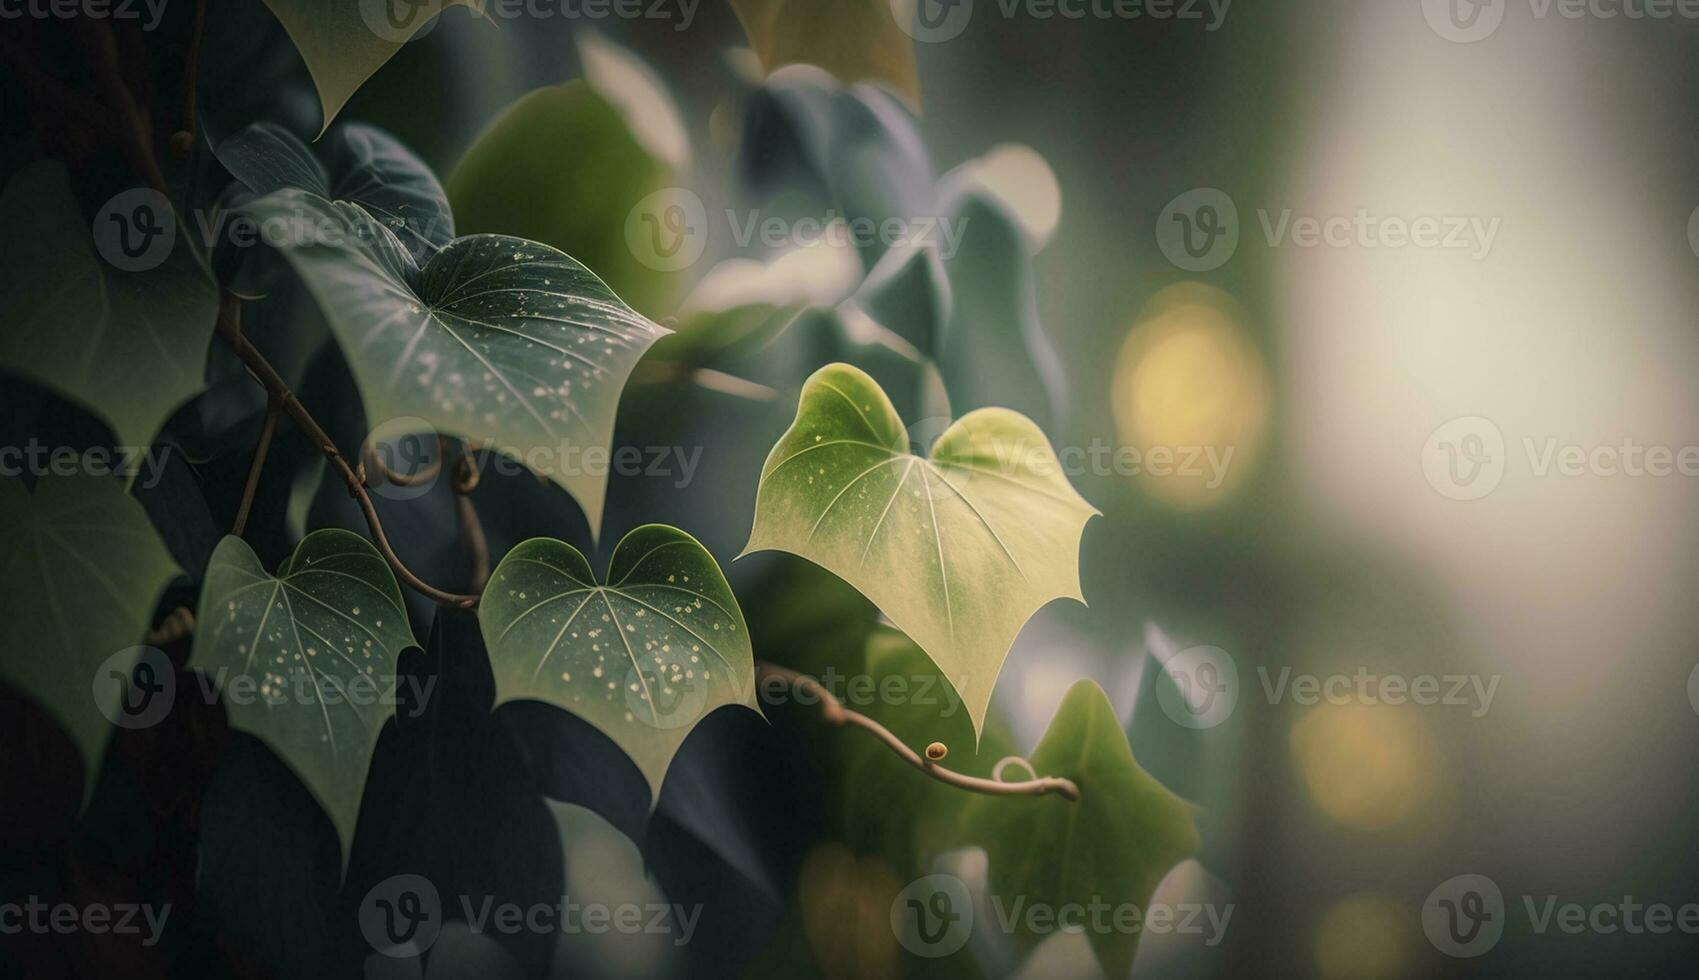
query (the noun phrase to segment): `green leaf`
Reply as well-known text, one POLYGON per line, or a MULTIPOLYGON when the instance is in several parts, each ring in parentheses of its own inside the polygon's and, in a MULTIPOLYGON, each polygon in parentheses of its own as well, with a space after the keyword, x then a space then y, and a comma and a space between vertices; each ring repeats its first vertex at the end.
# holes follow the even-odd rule
POLYGON ((645 263, 627 241, 628 219, 639 202, 679 181, 688 157, 688 147, 671 102, 643 65, 605 41, 582 42, 587 79, 533 91, 513 103, 476 138, 447 180, 448 193, 462 231, 512 235, 552 245, 583 261, 634 307, 653 317, 671 314, 683 284, 679 270, 645 263))
POLYGON ((292 187, 309 191, 325 199, 353 202, 387 225, 408 248, 415 261, 424 261, 454 238, 454 225, 445 191, 429 168, 395 138, 377 128, 358 124, 342 126, 314 146, 318 154, 287 129, 273 122, 258 122, 217 146, 218 161, 254 194, 263 195, 292 187))
POLYGON ((417 432, 426 426, 507 452, 562 486, 579 501, 593 529, 599 527, 608 471, 585 451, 608 451, 620 394, 639 357, 665 331, 630 309, 596 276, 576 260, 546 245, 498 235, 474 235, 453 240, 420 268, 388 228, 357 205, 329 201, 307 192, 292 190, 273 193, 247 206, 257 220, 293 230, 281 247, 319 303, 347 357, 360 390, 373 442, 417 432))
POLYGON ((34 651, 15 650, 0 660, 0 677, 46 707, 73 738, 85 761, 85 800, 99 770, 110 725, 129 683, 109 684, 107 671, 116 671, 127 679, 136 662, 159 595, 180 570, 137 501, 125 493, 122 482, 112 477, 44 477, 36 482, 33 495, 18 480, 0 479, 0 613, 8 623, 35 636, 34 651))
POLYGON ((889 0, 732 0, 732 5, 766 71, 771 72, 783 66, 796 63, 818 65, 846 84, 867 80, 881 82, 891 87, 912 105, 919 106, 919 85, 912 39, 899 28, 889 0))
MULTIPOLYGON (((963 819, 968 838, 987 849, 991 893, 1009 907, 1020 896, 1028 907, 1042 903, 1056 909, 1071 903, 1106 902, 1113 906, 1134 905, 1143 911, 1165 873, 1197 850, 1199 837, 1194 822, 1195 808, 1166 789, 1137 764, 1107 696, 1095 682, 1083 679, 1071 688, 1030 760, 1036 773, 1072 779, 1080 789, 1080 799, 1072 803, 1057 797, 976 797, 963 819)), ((1087 932, 1108 977, 1127 977, 1136 950, 1138 932, 1107 929, 1087 932)))
POLYGON ((384 559, 366 539, 343 529, 324 529, 308 535, 272 576, 266 573, 255 553, 239 538, 227 535, 212 555, 202 592, 192 660, 222 693, 232 724, 263 739, 290 767, 326 809, 340 837, 346 862, 374 744, 395 706, 397 657, 414 642, 400 589, 384 559))
POLYGON ((776 548, 817 562, 861 591, 930 656, 960 694, 979 734, 1001 665, 1020 628, 1037 609, 1056 597, 1081 600, 1077 553, 1085 522, 1098 513, 1069 485, 1047 440, 1028 419, 1005 409, 981 409, 958 420, 944 432, 926 458, 909 453, 910 437, 887 396, 865 373, 844 363, 817 370, 804 386, 796 419, 766 460, 759 487, 753 531, 744 553, 776 548))
MULTIPOLYGON (((203 388, 203 366, 217 314, 217 288, 180 227, 160 265, 140 271, 122 271, 102 259, 62 166, 43 160, 21 170, 0 194, 0 268, 7 270, 0 284, 0 367, 41 382, 92 410, 111 426, 120 444, 148 446, 174 408, 203 388)), ((169 223, 169 213, 154 218, 169 223)))
POLYGON ((443 10, 459 4, 481 13, 484 0, 429 0, 411 3, 388 0, 266 0, 266 5, 280 21, 299 50, 318 91, 322 112, 321 135, 355 91, 443 10))
POLYGON ((664 525, 645 525, 630 532, 616 547, 608 571, 609 584, 599 586, 583 554, 555 539, 537 538, 523 542, 506 555, 489 580, 478 612, 496 678, 498 702, 532 697, 572 711, 610 736, 644 773, 657 796, 669 762, 696 722, 723 704, 753 705, 753 658, 747 628, 737 601, 713 557, 688 533, 664 525))

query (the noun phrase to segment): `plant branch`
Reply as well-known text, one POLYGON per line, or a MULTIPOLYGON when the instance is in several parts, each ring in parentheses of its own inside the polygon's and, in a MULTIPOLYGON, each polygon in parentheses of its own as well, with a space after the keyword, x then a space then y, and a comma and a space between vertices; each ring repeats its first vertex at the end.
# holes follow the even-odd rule
POLYGON ((192 152, 197 126, 196 108, 197 104, 198 73, 206 16, 206 0, 195 0, 194 14, 181 82, 180 99, 181 127, 171 138, 172 152, 180 159, 187 159, 192 152))
POLYGON ((475 607, 479 600, 479 595, 451 593, 429 585, 407 568, 394 551, 385 533, 373 502, 360 478, 312 415, 298 400, 286 382, 255 347, 241 333, 239 327, 240 299, 226 292, 221 301, 217 329, 219 335, 307 437, 323 454, 360 505, 379 551, 402 582, 441 605, 462 608, 475 607))
POLYGON ((451 486, 456 498, 457 520, 461 545, 471 555, 472 565, 470 589, 482 593, 490 574, 490 558, 487 540, 471 495, 480 481, 480 474, 475 457, 464 442, 457 441, 456 457, 453 472, 451 486))
POLYGON ((844 706, 840 700, 815 679, 779 665, 758 661, 756 665, 757 680, 767 677, 777 678, 818 698, 825 721, 835 727, 854 726, 872 733, 908 764, 934 779, 955 787, 988 795, 1015 796, 1036 796, 1055 794, 1071 802, 1077 802, 1081 795, 1077 784, 1062 777, 1041 777, 1019 782, 1012 782, 969 776, 941 766, 936 760, 943 757, 945 751, 941 743, 932 743, 924 758, 877 721, 844 706))
POLYGON ((269 451, 281 407, 276 395, 270 397, 266 414, 250 466, 243 492, 230 534, 240 537, 243 532, 258 486, 261 473, 269 451))

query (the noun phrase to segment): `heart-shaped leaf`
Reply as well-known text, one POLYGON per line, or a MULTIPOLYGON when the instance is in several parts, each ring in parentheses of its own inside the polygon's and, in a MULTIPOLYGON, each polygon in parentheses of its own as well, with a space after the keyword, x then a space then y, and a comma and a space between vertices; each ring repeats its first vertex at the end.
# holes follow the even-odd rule
MULTIPOLYGON (((1023 898, 1026 906, 1046 905, 1051 909, 1108 902, 1114 908, 1133 906, 1143 911, 1164 875, 1199 847, 1194 808, 1160 784, 1137 764, 1109 699, 1095 682, 1083 679, 1070 689, 1030 760, 1034 772, 1071 779, 1080 787, 1080 799, 977 797, 963 818, 969 840, 987 849, 991 894, 1006 908, 1023 898)), ((1126 977, 1139 940, 1137 931, 1104 928, 1090 930, 1088 936, 1107 977, 1126 977)))
POLYGON ((294 771, 325 808, 337 830, 346 860, 374 745, 385 721, 393 715, 397 694, 397 657, 413 640, 399 587, 383 557, 363 537, 341 529, 324 529, 308 535, 272 576, 266 573, 255 553, 238 537, 226 537, 212 555, 203 588, 192 660, 220 691, 233 724, 262 738, 294 771))
POLYGON ((979 734, 1001 664, 1023 624, 1040 607, 1058 596, 1082 600, 1077 555, 1084 523, 1097 513, 1069 484, 1048 441, 1031 421, 1006 409, 981 409, 958 420, 943 433, 926 458, 911 454, 909 435, 887 396, 867 374, 847 364, 831 364, 817 371, 804 386, 796 419, 768 456, 759 485, 753 531, 744 553, 772 549, 790 552, 820 564, 864 593, 932 658, 961 696, 979 734))
POLYGON ((637 763, 657 795, 668 765, 695 723, 725 703, 753 706, 753 657, 747 629, 737 601, 713 557, 689 534, 665 525, 646 525, 629 532, 613 552, 606 585, 598 585, 585 556, 561 540, 531 538, 510 551, 490 577, 478 613, 497 681, 498 701, 534 697, 576 713, 606 733, 637 763))
POLYGON ((460 4, 481 13, 484 0, 281 0, 266 0, 266 4, 282 24, 302 56, 318 90, 322 111, 322 133, 354 92, 403 46, 447 8, 460 4))
POLYGON ((390 230, 356 205, 329 201, 308 192, 289 190, 271 194, 246 206, 262 225, 291 230, 279 244, 320 304, 353 370, 374 442, 419 431, 421 424, 507 452, 562 486, 580 502, 593 529, 599 526, 608 471, 589 450, 608 452, 620 393, 639 358, 665 331, 626 306, 599 278, 574 259, 546 245, 498 235, 474 235, 453 240, 420 268, 390 230))
POLYGON ((389 227, 417 261, 423 262, 454 237, 454 225, 446 194, 431 170, 394 137, 374 127, 358 124, 340 126, 312 149, 287 128, 271 122, 258 122, 217 146, 218 161, 255 196, 298 187, 326 199, 354 202, 389 227))
POLYGON ((7 271, 0 285, 0 369, 15 371, 52 387, 93 410, 110 425, 121 444, 147 447, 173 409, 203 387, 203 366, 217 314, 217 287, 168 209, 164 214, 139 191, 133 205, 107 214, 119 230, 112 247, 140 246, 137 271, 123 271, 102 258, 61 165, 38 161, 17 173, 0 196, 0 266, 7 271), (127 226, 124 221, 148 222, 155 231, 127 226))
POLYGON ((159 595, 180 570, 139 504, 115 477, 47 477, 38 480, 32 495, 19 480, 0 479, 0 607, 6 621, 26 630, 39 642, 34 650, 0 658, 0 677, 50 710, 78 745, 85 763, 85 799, 102 762, 110 718, 119 718, 120 702, 130 689, 130 677, 159 595))

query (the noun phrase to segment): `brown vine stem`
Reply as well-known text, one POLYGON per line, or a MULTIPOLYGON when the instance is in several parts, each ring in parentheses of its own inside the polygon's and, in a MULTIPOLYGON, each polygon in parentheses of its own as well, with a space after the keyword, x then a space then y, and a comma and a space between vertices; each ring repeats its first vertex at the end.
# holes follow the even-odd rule
MULTIPOLYGON (((266 389, 271 400, 266 430, 250 470, 249 484, 255 484, 278 412, 288 415, 337 472, 362 509, 378 549, 402 583, 446 607, 471 608, 478 604, 480 595, 450 593, 423 582, 399 559, 389 542, 363 480, 268 360, 241 334, 240 325, 241 296, 222 291, 215 331, 266 389)), ((907 763, 935 780, 969 791, 1000 796, 1038 796, 1054 794, 1072 802, 1080 798, 1079 786, 1068 779, 1048 776, 1015 783, 969 776, 938 765, 943 749, 937 742, 926 750, 932 758, 923 757, 873 719, 849 709, 815 679, 770 663, 756 662, 757 675, 777 677, 818 697, 827 722, 838 727, 851 725, 872 733, 907 763)), ((93 34, 92 54, 103 93, 125 117, 126 154, 134 171, 162 193, 169 193, 151 145, 151 128, 118 73, 116 45, 109 29, 93 34)), ((453 479, 462 517, 462 531, 474 554, 474 588, 481 590, 488 574, 487 543, 468 496, 478 480, 476 466, 469 466, 470 452, 463 446, 453 479)), ((748 383, 723 385, 724 376, 708 379, 744 396, 766 401, 770 389, 748 383)), ((172 636, 193 628, 193 616, 185 612, 168 625, 172 636)), ((253 489, 246 489, 239 521, 243 522, 253 489)))
POLYGON ((243 532, 259 483, 261 473, 269 451, 281 407, 277 397, 271 396, 268 407, 250 466, 243 492, 230 534, 240 537, 243 532))
POLYGON ((197 126, 196 110, 197 102, 198 71, 206 18, 206 0, 195 0, 192 27, 185 58, 185 66, 182 74, 180 94, 181 127, 171 138, 171 148, 177 159, 187 159, 192 152, 197 126))
POLYGON ((872 733, 908 764, 934 779, 955 787, 988 795, 1015 796, 1038 796, 1054 794, 1073 803, 1080 799, 1080 789, 1073 781, 1059 777, 1042 777, 1024 781, 1012 782, 969 776, 944 767, 916 752, 893 733, 878 722, 844 706, 840 700, 814 678, 775 664, 758 661, 756 665, 757 680, 768 677, 776 678, 817 698, 825 721, 835 727, 854 726, 872 733))
POLYGON ((226 292, 221 301, 217 325, 219 335, 307 437, 323 454, 360 505, 379 551, 402 582, 441 605, 460 608, 476 607, 479 595, 451 593, 429 585, 407 568, 394 551, 383 529, 379 516, 363 482, 313 416, 298 400, 286 382, 255 347, 241 333, 239 326, 240 299, 226 292))
POLYGON ((461 544, 473 559, 470 588, 476 592, 482 592, 490 575, 490 555, 486 537, 471 495, 480 481, 480 474, 475 456, 465 442, 456 440, 456 457, 452 474, 451 487, 456 497, 457 519, 461 544))

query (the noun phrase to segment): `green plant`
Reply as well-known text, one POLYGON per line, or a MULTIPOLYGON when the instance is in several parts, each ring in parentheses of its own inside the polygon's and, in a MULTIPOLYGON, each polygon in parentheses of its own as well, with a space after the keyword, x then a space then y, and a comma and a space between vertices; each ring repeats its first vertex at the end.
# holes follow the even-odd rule
MULTIPOLYGON (((521 100, 469 150, 445 192, 430 168, 386 133, 330 119, 402 41, 371 38, 343 6, 267 0, 302 51, 321 97, 323 138, 311 145, 269 118, 212 135, 189 103, 182 126, 164 141, 109 25, 83 22, 72 31, 95 82, 91 91, 33 66, 44 97, 91 108, 86 146, 115 149, 150 208, 163 200, 177 239, 146 268, 116 268, 99 241, 102 219, 136 219, 139 209, 100 212, 91 243, 83 197, 113 182, 42 159, 13 172, 0 203, 7 224, 0 365, 104 423, 121 444, 179 446, 196 459, 182 487, 150 490, 146 509, 115 475, 0 482, 5 595, 43 621, 53 649, 4 659, 0 676, 74 732, 91 794, 118 702, 163 670, 136 641, 191 646, 186 664, 226 706, 230 723, 273 751, 329 817, 346 869, 363 827, 382 825, 368 779, 387 733, 443 720, 403 691, 417 619, 429 625, 430 683, 453 686, 466 658, 488 656, 493 704, 539 700, 588 722, 631 760, 658 807, 682 745, 714 709, 754 710, 764 684, 775 719, 800 726, 831 780, 828 832, 911 876, 947 847, 984 845, 997 889, 1061 904, 1097 897, 1142 904, 1166 870, 1197 847, 1190 809, 1137 767, 1102 693, 1085 681, 1065 701, 1023 781, 1000 778, 1014 754, 988 717, 996 677, 1021 625, 1053 598, 1083 599, 1077 550, 1093 509, 1064 478, 1041 424, 999 402, 989 372, 962 366, 998 360, 997 378, 1033 377, 1009 399, 1048 409, 1030 331, 1014 301, 996 329, 951 316, 950 290, 996 295, 1012 278, 1003 270, 945 270, 954 257, 874 245, 852 259, 852 303, 820 302, 801 267, 736 267, 712 304, 675 307, 679 271, 624 245, 641 204, 679 178, 620 100, 584 81, 521 100), (744 447, 772 445, 751 497, 720 502, 753 517, 745 552, 789 551, 831 572, 799 587, 800 563, 734 591, 713 552, 742 523, 686 528, 644 522, 618 541, 602 578, 551 509, 504 496, 502 520, 535 523, 494 565, 478 502, 481 483, 515 462, 574 501, 594 549, 623 411, 673 434, 707 393, 744 447), (937 679, 968 719, 909 702, 851 710, 810 674, 823 669, 937 679), (168 507, 208 497, 219 463, 243 460, 228 535, 199 555, 168 507), (385 519, 443 483, 451 493, 454 530, 417 518, 403 543, 462 563, 453 582, 413 569, 385 519), (535 190, 549 205, 530 213, 505 180, 548 181, 553 157, 576 145, 575 171, 535 190), (195 241, 207 215, 258 230, 255 244, 195 241), (815 704, 826 723, 870 732, 860 744, 797 721, 790 704, 815 704), (367 536, 331 526, 338 491, 356 505, 367 536), (99 706, 87 694, 104 669, 131 678, 99 706), (1087 857, 1093 840, 1117 834, 1110 863, 1087 857), (452 616, 476 608, 481 651, 452 616), (319 414, 357 401, 363 425, 319 414), (402 587, 446 611, 434 617, 411 608, 402 587), (401 445, 423 446, 421 459, 397 464, 401 445), (948 424, 950 400, 975 408, 948 424), (774 437, 794 396, 795 420, 774 437)), ((749 99, 773 122, 799 101, 860 113, 884 95, 784 73, 749 99)), ((1019 222, 982 190, 957 188, 940 206, 990 234, 976 245, 1023 257, 1019 222)), ((829 184, 854 185, 830 139, 799 154, 829 184)), ((1124 934, 1098 951, 1115 975, 1130 965, 1133 943, 1124 934)), ((194 94, 203 13, 198 11, 181 85, 194 94)), ((638 236, 670 222, 674 198, 660 197, 638 236)), ((831 196, 865 212, 889 205, 839 188, 831 196)))

